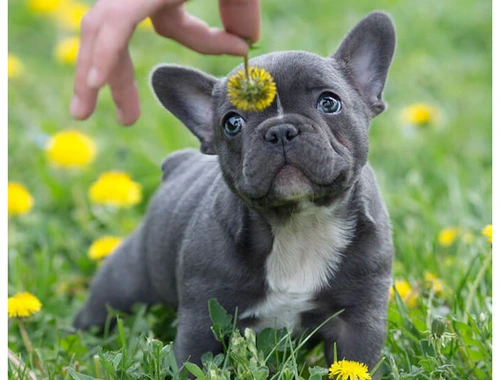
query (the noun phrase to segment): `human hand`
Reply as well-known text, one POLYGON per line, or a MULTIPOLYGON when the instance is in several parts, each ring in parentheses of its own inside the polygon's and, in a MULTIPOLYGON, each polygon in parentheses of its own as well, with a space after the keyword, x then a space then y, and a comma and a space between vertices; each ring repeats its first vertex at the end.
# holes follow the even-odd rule
POLYGON ((225 31, 210 27, 203 21, 187 13, 184 8, 184 0, 98 0, 84 18, 81 27, 81 39, 75 75, 74 93, 70 108, 71 115, 76 119, 84 120, 91 116, 95 109, 99 89, 109 83, 115 105, 117 120, 124 125, 133 125, 140 115, 140 105, 137 87, 134 76, 134 69, 128 47, 128 43, 138 23, 149 16, 157 34, 172 39, 193 50, 203 54, 226 54, 242 56, 248 54, 248 45, 243 38, 247 38, 252 43, 259 39, 260 27, 260 9, 259 0, 219 0, 220 15, 225 31))

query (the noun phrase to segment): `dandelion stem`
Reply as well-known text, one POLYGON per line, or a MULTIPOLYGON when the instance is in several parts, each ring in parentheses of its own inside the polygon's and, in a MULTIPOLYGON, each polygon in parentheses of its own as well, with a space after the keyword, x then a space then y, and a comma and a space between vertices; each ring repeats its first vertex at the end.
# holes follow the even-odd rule
POLYGON ((19 317, 17 321, 18 323, 19 329, 25 346, 27 351, 34 357, 34 363, 37 368, 43 373, 45 372, 38 359, 35 352, 34 351, 33 347, 26 330, 24 323, 19 317))
POLYGON ((248 59, 248 55, 245 55, 244 58, 244 67, 245 75, 248 82, 249 80, 249 70, 248 59))
POLYGON ((27 351, 31 354, 33 354, 33 348, 30 340, 25 327, 24 324, 21 319, 18 319, 18 324, 23 341, 27 351))

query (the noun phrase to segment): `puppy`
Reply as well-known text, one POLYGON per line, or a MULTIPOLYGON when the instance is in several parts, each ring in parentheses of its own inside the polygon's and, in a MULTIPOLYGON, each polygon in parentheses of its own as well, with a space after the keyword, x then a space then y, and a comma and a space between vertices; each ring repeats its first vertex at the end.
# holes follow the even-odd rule
POLYGON ((160 103, 186 125, 201 142, 201 151, 183 150, 171 154, 162 165, 162 182, 140 227, 126 239, 104 263, 93 282, 90 298, 75 320, 75 327, 82 329, 106 323, 106 305, 127 312, 136 301, 148 304, 162 303, 177 308, 179 323, 174 345, 179 364, 189 358, 196 363, 206 351, 218 352, 222 348, 212 334, 207 302, 214 297, 230 312, 239 311, 238 327, 257 329, 286 326, 294 332, 314 329, 336 312, 344 311, 318 330, 317 336, 324 341, 327 361, 333 362, 333 346, 336 341, 338 357, 366 363, 371 369, 378 361, 386 334, 386 322, 393 254, 390 222, 372 170, 367 163, 370 120, 385 109, 382 94, 395 46, 395 32, 390 17, 376 11, 368 15, 348 33, 335 53, 326 58, 305 52, 293 51, 271 53, 250 59, 250 65, 265 68, 276 81, 277 94, 272 104, 262 112, 243 112, 232 106, 227 97, 227 77, 216 78, 194 69, 172 65, 158 66, 151 75, 152 87, 160 103))

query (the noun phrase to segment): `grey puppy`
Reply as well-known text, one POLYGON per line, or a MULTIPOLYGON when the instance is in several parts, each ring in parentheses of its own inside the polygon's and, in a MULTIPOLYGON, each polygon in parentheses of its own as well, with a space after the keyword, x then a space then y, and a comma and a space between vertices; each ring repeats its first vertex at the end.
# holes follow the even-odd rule
POLYGON ((386 336, 386 322, 393 254, 390 222, 372 170, 367 163, 370 120, 385 109, 382 92, 395 48, 395 31, 390 18, 385 13, 375 12, 368 15, 348 33, 335 53, 326 58, 305 52, 277 52, 256 57, 249 62, 270 72, 277 84, 277 95, 271 106, 261 112, 240 112, 227 99, 227 77, 216 78, 190 68, 170 65, 158 66, 151 75, 152 88, 161 104, 185 124, 201 143, 201 151, 183 150, 170 155, 162 165, 163 179, 143 222, 104 263, 93 282, 90 298, 75 320, 75 327, 85 329, 92 325, 104 325, 107 305, 127 312, 134 303, 162 303, 177 308, 179 321, 174 347, 179 364, 188 359, 197 362, 203 353, 222 349, 211 332, 207 301, 215 297, 229 313, 239 309, 239 328, 287 327, 297 332, 314 329, 339 310, 345 310, 320 329, 316 336, 324 341, 327 361, 333 362, 333 343, 337 344, 338 357, 365 363, 371 368, 377 361, 386 336))

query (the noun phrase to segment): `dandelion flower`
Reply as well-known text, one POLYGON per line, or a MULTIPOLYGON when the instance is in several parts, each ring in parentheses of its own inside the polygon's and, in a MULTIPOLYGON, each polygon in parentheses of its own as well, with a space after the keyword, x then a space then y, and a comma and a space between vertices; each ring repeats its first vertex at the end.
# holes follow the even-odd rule
POLYGON ((41 14, 51 14, 57 11, 59 7, 63 4, 63 0, 29 0, 28 3, 28 9, 34 13, 41 14))
POLYGON ((444 287, 442 281, 435 276, 435 275, 431 273, 426 271, 424 275, 425 281, 428 287, 432 289, 435 294, 439 296, 443 296, 444 294, 444 287))
POLYGON ((8 297, 8 314, 9 318, 18 317, 28 317, 36 313, 41 310, 42 305, 38 298, 27 292, 19 293, 12 297, 8 297))
POLYGON ((67 280, 59 282, 55 290, 55 295, 58 297, 65 295, 75 296, 86 293, 86 289, 88 280, 85 276, 81 275, 76 276, 72 276, 67 280))
POLYGON ((68 37, 59 42, 55 48, 54 55, 57 61, 63 64, 71 65, 75 64, 77 60, 79 47, 80 43, 80 37, 68 37))
POLYGON ((34 199, 28 191, 22 184, 15 182, 9 182, 8 185, 8 215, 22 215, 28 213, 32 208, 34 203, 34 199))
POLYGON ((123 239, 119 237, 109 236, 105 236, 100 238, 93 242, 89 249, 88 253, 88 257, 93 260, 100 260, 113 253, 116 248, 121 242, 123 239))
POLYGON ((20 77, 24 70, 24 66, 20 58, 15 55, 11 54, 8 54, 8 78, 16 78, 20 77))
POLYGON ((488 225, 486 225, 482 230, 482 235, 488 238, 488 243, 492 243, 492 225, 490 224, 488 225))
POLYGON ((422 103, 417 103, 407 107, 403 111, 403 117, 406 122, 413 125, 424 125, 432 123, 436 121, 438 117, 438 113, 436 109, 432 106, 428 104, 422 103))
POLYGON ((248 78, 243 70, 240 70, 229 78, 227 88, 229 101, 237 108, 244 111, 261 111, 268 107, 273 101, 277 93, 276 85, 270 73, 263 68, 251 67, 247 70, 249 71, 248 78))
POLYGON ((450 246, 456 239, 458 234, 458 230, 457 228, 449 227, 451 228, 446 228, 441 231, 440 232, 438 236, 438 241, 441 246, 446 247, 450 246))
POLYGON ((138 24, 138 29, 143 30, 151 30, 153 29, 153 25, 151 19, 148 17, 146 18, 138 24))
POLYGON ((103 173, 97 181, 92 184, 89 190, 89 197, 94 204, 101 204, 116 207, 130 207, 140 202, 142 198, 141 185, 133 181, 128 174, 117 171, 103 173))
POLYGON ((362 363, 346 360, 341 360, 333 363, 330 368, 328 378, 335 380, 371 380, 372 378, 368 371, 367 365, 362 363))
MULTIPOLYGON (((417 306, 418 302, 418 298, 417 291, 413 290, 409 282, 404 280, 395 280, 395 287, 398 293, 401 298, 409 307, 413 308, 417 306)), ((395 288, 391 287, 390 292, 391 299, 394 299, 394 289, 395 288)))
POLYGON ((83 167, 91 163, 95 159, 96 153, 96 149, 94 141, 86 135, 76 130, 67 130, 54 134, 47 144, 45 149, 48 157, 51 162, 62 167, 83 167))
POLYGON ((71 31, 79 31, 82 19, 89 10, 90 9, 88 5, 79 2, 73 1, 64 1, 61 6, 57 9, 56 18, 59 25, 64 29, 71 31))

